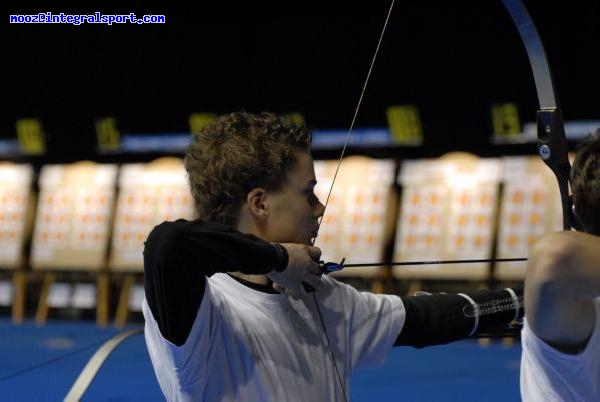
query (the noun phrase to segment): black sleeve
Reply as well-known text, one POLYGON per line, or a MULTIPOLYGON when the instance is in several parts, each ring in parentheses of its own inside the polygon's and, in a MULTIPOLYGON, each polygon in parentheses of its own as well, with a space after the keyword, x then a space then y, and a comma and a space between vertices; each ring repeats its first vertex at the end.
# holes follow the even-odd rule
POLYGON ((165 222, 155 227, 146 240, 144 250, 144 285, 146 300, 163 336, 176 345, 182 345, 188 336, 204 294, 206 277, 218 272, 240 271, 249 274, 265 274, 273 270, 284 270, 288 262, 288 254, 283 246, 270 243, 255 236, 239 232, 227 226, 198 220, 192 221, 179 220, 174 222, 165 222))
POLYGON ((506 326, 516 319, 521 319, 524 313, 522 306, 522 288, 509 290, 496 290, 472 292, 460 294, 437 294, 402 297, 406 313, 405 323, 393 346, 407 345, 421 348, 426 346, 444 344, 482 333, 488 333, 506 326), (473 302, 477 305, 477 310, 473 308, 473 302))

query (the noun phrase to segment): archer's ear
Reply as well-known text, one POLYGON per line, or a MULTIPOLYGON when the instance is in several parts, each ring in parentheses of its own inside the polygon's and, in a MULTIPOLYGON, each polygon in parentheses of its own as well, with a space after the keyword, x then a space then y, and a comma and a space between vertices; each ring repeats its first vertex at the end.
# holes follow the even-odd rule
POLYGON ((261 188, 254 188, 247 194, 246 201, 249 212, 256 218, 262 218, 268 216, 268 210, 267 193, 265 189, 261 188))

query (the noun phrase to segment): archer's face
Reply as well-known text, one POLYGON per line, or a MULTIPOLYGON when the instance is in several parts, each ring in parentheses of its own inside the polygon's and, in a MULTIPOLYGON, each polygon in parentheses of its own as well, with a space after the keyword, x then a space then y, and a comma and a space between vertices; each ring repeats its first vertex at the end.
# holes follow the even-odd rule
POLYGON ((269 241, 282 243, 290 242, 310 245, 312 238, 316 236, 318 228, 318 218, 324 213, 324 207, 314 193, 316 182, 313 160, 308 152, 298 152, 296 164, 288 174, 286 182, 279 191, 268 194, 269 204, 269 210, 266 227, 266 236, 269 241))

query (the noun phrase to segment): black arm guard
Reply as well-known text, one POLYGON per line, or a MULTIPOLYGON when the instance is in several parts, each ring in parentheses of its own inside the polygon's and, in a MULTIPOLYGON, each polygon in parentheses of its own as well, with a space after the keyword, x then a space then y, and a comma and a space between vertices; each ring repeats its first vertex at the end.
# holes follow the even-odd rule
POLYGON ((431 345, 443 344, 499 329, 523 317, 522 296, 522 288, 514 289, 507 288, 503 290, 483 291, 454 294, 428 294, 421 296, 412 296, 402 297, 406 312, 406 317, 404 325, 394 345, 409 345, 419 348, 431 345))

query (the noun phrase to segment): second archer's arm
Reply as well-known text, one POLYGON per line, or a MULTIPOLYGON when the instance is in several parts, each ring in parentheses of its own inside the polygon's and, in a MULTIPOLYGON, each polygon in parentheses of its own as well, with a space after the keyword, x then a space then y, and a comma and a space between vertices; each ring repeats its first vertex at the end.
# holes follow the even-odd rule
POLYGON ((568 231, 549 234, 537 242, 530 255, 525 282, 525 301, 527 323, 537 336, 558 349, 567 352, 581 350, 594 329, 595 317, 593 299, 600 296, 600 237, 588 234, 568 231))

